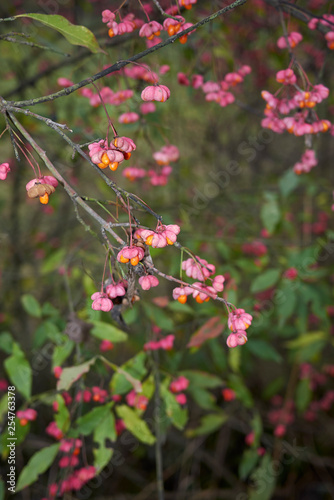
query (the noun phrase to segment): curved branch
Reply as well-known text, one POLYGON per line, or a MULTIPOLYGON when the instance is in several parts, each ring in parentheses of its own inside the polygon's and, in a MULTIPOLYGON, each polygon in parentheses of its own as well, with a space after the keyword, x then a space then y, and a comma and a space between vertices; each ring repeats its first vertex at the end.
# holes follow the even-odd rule
POLYGON ((208 16, 192 26, 182 31, 162 42, 137 54, 125 61, 123 60, 119 61, 102 71, 74 85, 52 94, 35 99, 13 102, 9 100, 9 104, 19 107, 31 106, 42 103, 55 100, 60 97, 66 96, 85 86, 86 86, 116 71, 118 71, 127 65, 140 59, 158 50, 175 42, 176 40, 215 19, 225 13, 244 4, 248 0, 235 0, 233 3, 208 16))
MULTIPOLYGON (((84 58, 90 57, 94 55, 89 49, 85 49, 82 47, 80 47, 77 54, 72 57, 67 58, 61 61, 51 65, 46 68, 38 73, 31 76, 21 82, 18 86, 11 90, 3 94, 3 98, 8 99, 11 95, 19 93, 24 89, 31 86, 35 85, 37 81, 44 77, 49 75, 61 68, 68 66, 73 66, 73 64, 79 61, 82 62, 84 58)), ((116 37, 112 39, 107 40, 103 47, 113 48, 132 39, 132 33, 130 34, 125 34, 120 37, 116 37)))
MULTIPOLYGON (((264 0, 267 4, 273 7, 277 10, 282 11, 288 14, 290 14, 294 17, 306 23, 308 23, 312 18, 323 19, 323 17, 315 15, 311 12, 297 5, 295 5, 290 2, 286 0, 264 0)), ((327 33, 329 30, 329 28, 321 24, 318 23, 317 30, 323 33, 327 33)))
POLYGON ((193 289, 206 295, 214 300, 224 303, 227 308, 231 307, 234 308, 236 307, 233 304, 222 298, 218 296, 215 296, 211 293, 198 287, 194 284, 189 283, 170 275, 164 273, 159 270, 152 264, 146 260, 145 265, 152 273, 157 275, 169 281, 171 281, 181 285, 189 287, 193 289))

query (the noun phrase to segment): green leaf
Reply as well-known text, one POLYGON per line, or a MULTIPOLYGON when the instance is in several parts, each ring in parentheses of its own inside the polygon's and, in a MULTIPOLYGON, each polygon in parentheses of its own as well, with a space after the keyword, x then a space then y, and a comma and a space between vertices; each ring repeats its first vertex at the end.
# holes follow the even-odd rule
POLYGON ((99 443, 99 444, 98 448, 94 448, 94 466, 97 470, 97 473, 100 473, 104 467, 108 464, 113 454, 113 450, 112 448, 108 448, 103 444, 99 443))
POLYGON ((244 451, 239 464, 239 478, 243 481, 246 479, 253 470, 257 464, 260 458, 256 449, 252 448, 244 451))
POLYGON ((60 332, 59 328, 54 322, 50 320, 47 320, 42 323, 38 329, 37 328, 36 335, 38 330, 38 336, 42 336, 43 335, 39 332, 41 328, 43 331, 44 329, 44 333, 48 339, 55 343, 61 343, 65 337, 67 339, 69 338, 60 332))
POLYGON ((230 374, 229 384, 230 388, 234 390, 236 394, 237 398, 241 400, 247 408, 251 408, 254 404, 251 393, 244 383, 242 379, 238 375, 234 374, 230 374))
POLYGON ((79 45, 87 48, 94 53, 103 52, 98 43, 93 33, 87 28, 83 26, 74 25, 61 15, 51 15, 28 13, 30 14, 22 14, 14 17, 28 17, 40 22, 48 27, 56 30, 62 34, 72 45, 79 45))
POLYGON ((3 480, 0 480, 0 500, 4 500, 5 498, 5 485, 3 480))
POLYGON ((238 372, 240 371, 241 357, 241 352, 242 346, 238 346, 232 349, 229 349, 228 354, 228 363, 230 367, 234 372, 238 372))
MULTIPOLYGON (((320 317, 326 321, 326 312, 324 306, 323 308, 323 303, 328 301, 322 295, 322 290, 315 283, 309 284, 302 283, 298 290, 300 300, 304 302, 308 305, 309 310, 309 302, 311 302, 312 311, 316 316, 320 317)), ((307 280, 309 276, 307 273, 305 277, 307 280)))
POLYGON ((226 326, 223 324, 221 319, 218 315, 209 319, 205 324, 201 326, 199 330, 192 335, 190 340, 187 345, 188 348, 193 347, 200 347, 205 341, 216 337, 220 335, 226 326))
POLYGON ((171 319, 171 315, 166 314, 161 308, 156 307, 150 303, 146 302, 143 308, 145 315, 154 323, 163 330, 172 331, 175 329, 173 320, 171 319))
POLYGON ((269 270, 262 272, 256 277, 252 283, 251 288, 251 292, 254 293, 260 292, 268 289, 275 285, 279 279, 281 275, 281 271, 278 269, 269 269, 269 270))
POLYGON ((76 432, 80 434, 87 435, 91 434, 108 416, 111 412, 111 410, 113 403, 108 403, 108 404, 97 407, 87 413, 83 416, 77 419, 75 423, 76 428, 76 432))
POLYGON ((253 473, 251 476, 252 482, 254 480, 255 486, 250 488, 249 495, 249 500, 270 500, 275 489, 275 477, 277 477, 277 472, 273 472, 277 469, 273 467, 273 464, 269 454, 265 454, 263 457, 259 466, 253 473))
POLYGON ((59 311, 53 305, 48 302, 47 302, 43 304, 42 309, 42 315, 51 317, 55 317, 59 316, 59 311))
POLYGON ((141 389, 140 394, 144 395, 145 396, 150 400, 152 397, 154 393, 155 387, 154 376, 152 375, 145 380, 141 386, 141 389))
POLYGON ((297 301, 297 295, 295 291, 291 287, 291 281, 290 283, 282 285, 277 291, 275 295, 275 303, 277 304, 276 309, 277 315, 279 319, 279 326, 283 326, 285 322, 293 313, 295 309, 297 301))
POLYGON ((267 199, 262 206, 260 215, 265 228, 271 233, 275 230, 276 226, 280 219, 280 212, 279 207, 277 201, 274 197, 267 197, 267 199))
MULTIPOLYGON (((134 389, 136 393, 141 393, 142 391, 142 386, 141 381, 133 377, 130 373, 126 371, 121 368, 118 368, 117 371, 118 374, 125 379, 126 383, 130 384, 130 389, 134 389)), ((123 384, 124 384, 124 380, 123 379, 123 384)), ((124 389, 124 385, 123 386, 123 391, 124 389)))
POLYGON ((221 241, 217 241, 215 246, 221 256, 227 261, 229 261, 231 257, 231 250, 229 246, 222 241, 220 240, 221 241))
POLYGON ((216 403, 216 399, 214 395, 205 389, 197 387, 193 387, 189 386, 187 390, 199 407, 208 410, 212 410, 216 411, 218 408, 215 403, 216 403))
POLYGON ((319 331, 315 332, 309 332, 301 335, 297 338, 293 340, 287 342, 286 345, 289 349, 297 349, 305 347, 313 344, 319 341, 320 340, 326 340, 326 336, 325 332, 319 331))
POLYGON ((256 412, 253 417, 251 422, 251 426, 253 430, 254 434, 254 442, 252 446, 256 448, 259 446, 261 437, 263 431, 262 420, 260 414, 256 412))
POLYGON ((262 340, 251 339, 246 345, 246 349, 247 349, 255 355, 262 359, 274 361, 279 363, 283 360, 281 356, 276 350, 273 346, 266 341, 262 340))
POLYGON ((114 343, 127 341, 128 335, 124 332, 116 327, 110 324, 100 321, 92 321, 93 327, 90 331, 90 334, 100 339, 104 340, 108 340, 114 343))
POLYGON ((181 407, 175 398, 175 395, 170 392, 167 386, 167 383, 169 386, 169 378, 166 383, 162 384, 160 388, 161 397, 165 404, 165 408, 166 414, 169 418, 173 425, 180 430, 184 428, 187 422, 188 418, 188 414, 187 409, 181 407))
POLYGON ((10 354, 12 353, 13 345, 14 342, 12 337, 10 333, 8 332, 4 332, 0 334, 0 349, 6 353, 6 354, 10 354))
POLYGON ((37 480, 39 475, 45 472, 50 466, 54 460, 58 452, 59 446, 60 448, 60 443, 57 443, 43 449, 35 453, 31 458, 20 474, 16 488, 16 492, 20 491, 27 486, 31 484, 37 480))
POLYGON ((65 360, 69 357, 75 345, 75 342, 67 338, 66 342, 64 344, 55 346, 52 357, 52 369, 57 366, 61 366, 65 360))
POLYGON ((23 352, 18 345, 14 342, 13 347, 12 355, 4 361, 4 365, 10 379, 12 383, 16 388, 16 390, 22 394, 26 399, 29 399, 31 395, 32 379, 32 371, 29 363, 26 359, 23 352))
POLYGON ((210 434, 214 432, 222 426, 228 419, 228 415, 223 412, 218 413, 214 413, 206 415, 201 418, 200 425, 194 429, 190 429, 186 431, 186 436, 190 438, 203 435, 210 434))
POLYGON ((47 339, 53 340, 54 338, 59 336, 60 332, 58 328, 52 321, 48 320, 42 322, 36 330, 34 335, 33 344, 34 348, 39 348, 45 343, 47 339))
POLYGON ((263 398, 265 399, 269 399, 280 392, 283 388, 285 384, 285 380, 284 377, 278 377, 271 382, 267 385, 263 392, 263 398))
POLYGON ((283 197, 286 197, 299 185, 300 179, 298 175, 296 175, 292 169, 288 169, 284 174, 279 181, 279 186, 281 193, 283 197))
POLYGON ((91 367, 96 361, 96 357, 95 357, 79 365, 73 367, 65 368, 63 370, 57 384, 57 391, 61 391, 65 390, 66 391, 71 387, 74 382, 78 380, 81 376, 89 371, 91 367))
POLYGON ((0 420, 1 422, 3 417, 8 411, 8 393, 6 392, 3 396, 0 401, 0 420))
POLYGON ((30 294, 24 294, 21 298, 21 300, 24 310, 31 316, 40 318, 42 314, 42 310, 40 305, 38 301, 30 294))
POLYGON ((310 379, 308 378, 302 378, 298 383, 296 391, 296 405, 299 412, 303 412, 307 409, 312 398, 312 391, 310 387, 310 379))
MULTIPOLYGON (((232 304, 238 303, 238 294, 237 290, 231 289, 229 289, 229 302, 230 300, 232 304)), ((248 266, 247 273, 249 272, 249 267, 251 266, 248 266)), ((250 265, 250 262, 248 258, 248 262, 250 265)), ((255 270, 258 271, 258 268, 255 270)))
POLYGON ((297 300, 296 315, 296 323, 297 331, 303 332, 302 331, 307 331, 308 323, 309 309, 307 303, 299 296, 297 300))
POLYGON ((56 413, 55 414, 55 420, 58 427, 65 434, 67 431, 70 425, 70 415, 65 403, 64 399, 59 393, 56 397, 56 401, 58 404, 58 408, 56 413))
POLYGON ((227 368, 227 359, 226 352, 223 348, 221 342, 219 342, 219 339, 211 339, 208 343, 208 345, 215 367, 219 372, 224 372, 227 368))
POLYGON ((167 309, 175 313, 182 313, 180 314, 185 315, 187 314, 192 316, 195 314, 195 310, 188 304, 182 304, 176 300, 177 301, 173 301, 168 304, 167 309))
POLYGON ((124 394, 128 392, 133 388, 134 384, 129 378, 127 374, 134 378, 135 381, 139 381, 146 375, 147 371, 145 364, 147 357, 146 353, 141 352, 129 360, 124 364, 120 368, 118 372, 114 374, 111 380, 110 386, 113 394, 124 394))
MULTIPOLYGON (((62 266, 66 257, 66 251, 63 247, 59 249, 54 251, 48 256, 44 259, 43 260, 41 267, 41 273, 43 274, 47 274, 54 271, 58 270, 58 268, 62 266)), ((45 16, 48 17, 50 16, 45 16)))
POLYGON ((186 377, 189 381, 190 387, 195 386, 203 388, 210 388, 221 387, 224 381, 220 378, 214 375, 209 374, 209 373, 197 370, 182 370, 179 375, 186 377))
POLYGON ((93 436, 93 441, 98 444, 98 448, 94 448, 94 465, 97 469, 98 473, 107 465, 111 458, 114 450, 110 448, 106 448, 105 444, 105 440, 108 439, 115 441, 117 437, 115 426, 115 419, 113 413, 110 411, 105 417, 102 421, 95 429, 93 436))
MULTIPOLYGON (((24 426, 20 425, 20 422, 18 418, 15 418, 15 444, 18 445, 24 441, 30 430, 30 422, 24 426)), ((12 436, 9 435, 9 431, 7 427, 1 434, 0 437, 0 452, 3 458, 7 457, 9 453, 9 449, 7 446, 9 440, 12 436)))
POLYGON ((125 312, 122 312, 122 316, 124 320, 126 325, 130 325, 136 322, 137 322, 139 314, 139 308, 134 307, 132 308, 128 308, 123 311, 125 312))
POLYGON ((248 258, 239 258, 234 261, 234 264, 243 270, 243 271, 248 273, 253 272, 258 272, 258 266, 256 266, 256 264, 248 258))
POLYGON ((126 428, 136 437, 142 442, 151 445, 155 443, 155 438, 148 427, 145 421, 141 420, 138 416, 134 410, 125 405, 121 405, 116 407, 116 411, 118 416, 122 419, 126 428))
POLYGON ((320 340, 301 348, 296 350, 295 354, 297 358, 295 358, 298 363, 309 362, 314 362, 319 360, 319 357, 321 353, 327 344, 324 340, 320 340))

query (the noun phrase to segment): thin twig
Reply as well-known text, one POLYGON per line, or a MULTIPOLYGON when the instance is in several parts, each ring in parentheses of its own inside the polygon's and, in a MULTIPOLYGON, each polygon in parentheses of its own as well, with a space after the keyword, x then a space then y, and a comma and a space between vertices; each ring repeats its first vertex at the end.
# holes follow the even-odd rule
POLYGON ((94 231, 93 230, 90 225, 85 222, 80 215, 78 210, 78 206, 75 199, 72 199, 72 200, 74 207, 75 214, 77 219, 83 226, 85 230, 86 231, 96 238, 98 238, 98 236, 96 232, 94 231))
MULTIPOLYGON (((318 16, 303 8, 291 3, 290 1, 280 0, 264 0, 267 4, 277 9, 278 10, 282 10, 286 13, 290 14, 294 17, 306 23, 308 23, 312 18, 316 18, 322 20, 324 16, 318 16)), ((328 26, 318 23, 316 29, 322 33, 326 33, 331 30, 328 26)), ((326 20, 326 23, 333 24, 329 21, 326 20)))
POLYGON ((222 302, 227 307, 228 311, 230 307, 235 308, 235 306, 231 303, 220 297, 212 295, 211 293, 198 287, 193 284, 188 283, 174 277, 170 275, 168 275, 160 271, 151 264, 146 260, 145 264, 147 268, 148 269, 153 273, 158 275, 169 281, 175 282, 184 286, 185 286, 189 287, 206 295, 214 300, 216 300, 222 302))
MULTIPOLYGON (((48 126, 54 129, 55 127, 59 128, 63 130, 68 130, 69 132, 73 132, 66 124, 62 124, 55 122, 49 118, 47 118, 41 115, 31 112, 30 110, 24 109, 18 108, 20 107, 11 106, 7 107, 5 104, 4 109, 8 109, 8 111, 21 113, 39 120, 42 121, 48 126)), ((3 101, 4 103, 7 101, 3 101)))
POLYGON ((8 131, 9 131, 11 141, 14 153, 14 155, 17 161, 20 162, 21 159, 20 158, 16 143, 14 135, 9 123, 8 117, 5 112, 5 114, 4 115, 8 131))
POLYGON ((173 19, 179 22, 181 20, 176 17, 168 14, 163 10, 163 9, 158 1, 159 0, 153 0, 154 5, 155 4, 162 16, 173 19))
POLYGON ((51 47, 45 46, 32 42, 31 42, 24 40, 20 40, 12 37, 8 34, 6 35, 2 35, 0 36, 1 40, 13 43, 17 43, 22 45, 26 45, 28 46, 50 51, 64 56, 66 57, 70 57, 70 54, 68 54, 58 50, 51 47))
MULTIPOLYGON (((73 67, 75 63, 79 61, 82 63, 84 59, 95 55, 90 50, 80 47, 76 55, 69 58, 63 59, 62 61, 49 66, 40 72, 29 77, 22 81, 18 86, 11 90, 10 90, 3 95, 4 98, 7 98, 14 94, 14 95, 19 93, 26 88, 30 86, 34 86, 40 79, 53 73, 61 68, 68 66, 73 67)), ((104 47, 113 48, 122 44, 133 38, 133 33, 128 33, 130 34, 125 34, 120 37, 109 38, 103 46, 104 47)))
POLYGON ((290 60, 293 61, 293 57, 294 57, 293 53, 288 37, 288 33, 285 22, 282 9, 279 9, 280 22, 281 22, 283 33, 284 38, 288 49, 290 60))

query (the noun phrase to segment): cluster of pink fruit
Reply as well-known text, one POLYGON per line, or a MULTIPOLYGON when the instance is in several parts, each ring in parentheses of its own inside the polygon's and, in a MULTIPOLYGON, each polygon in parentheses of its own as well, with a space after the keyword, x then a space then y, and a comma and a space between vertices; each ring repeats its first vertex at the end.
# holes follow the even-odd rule
MULTIPOLYGON (((166 14, 175 17, 167 17, 162 24, 154 20, 146 23, 140 19, 136 18, 134 14, 131 13, 127 14, 122 20, 119 13, 120 22, 116 22, 116 14, 107 9, 102 12, 102 22, 106 24, 109 29, 108 34, 111 38, 115 36, 133 32, 134 30, 139 29, 139 36, 147 39, 147 46, 150 47, 163 41, 159 38, 162 31, 166 31, 170 37, 193 26, 192 22, 187 24, 185 20, 181 15, 176 15, 179 9, 175 6, 173 6, 166 10, 166 14)), ((180 7, 184 6, 188 11, 197 0, 180 0, 180 7)), ((192 33, 192 30, 190 32, 180 37, 179 41, 183 44, 186 43, 188 35, 192 33)), ((145 14, 148 15, 148 10, 151 14, 152 10, 149 5, 145 5, 145 14)))
POLYGON ((111 284, 106 286, 105 292, 101 291, 102 292, 96 292, 92 294, 91 299, 93 300, 92 307, 93 310, 100 310, 105 312, 109 312, 113 308, 113 304, 112 299, 116 299, 118 297, 123 297, 126 293, 126 289, 128 285, 126 279, 117 283, 111 284))
POLYGON ((284 86, 274 95, 264 89, 261 94, 266 103, 265 116, 261 123, 264 128, 268 128, 277 133, 282 133, 286 131, 297 136, 302 136, 308 134, 314 134, 328 131, 332 124, 327 120, 319 120, 314 110, 315 106, 328 97, 329 93, 329 89, 321 84, 315 85, 312 88, 305 91, 300 89, 297 83, 297 77, 292 69, 280 70, 276 75, 276 80, 284 86), (276 96, 282 91, 283 97, 280 99, 276 96), (291 116, 287 116, 291 111, 295 113, 291 116))
MULTIPOLYGON (((187 276, 196 280, 201 280, 189 285, 177 287, 173 290, 173 298, 184 304, 187 300, 187 296, 192 295, 199 304, 207 301, 211 298, 216 299, 218 293, 223 291, 224 287, 225 277, 221 275, 216 275, 212 280, 211 276, 215 273, 215 266, 196 256, 196 259, 190 258, 182 263, 182 269, 186 272, 187 276), (204 284, 207 279, 211 281, 211 285, 204 284)), ((231 348, 247 343, 246 329, 250 326, 253 317, 242 309, 235 309, 229 313, 228 325, 232 332, 227 339, 227 345, 231 348)))
POLYGON ((332 14, 324 14, 321 19, 317 18, 313 18, 309 21, 308 26, 309 28, 313 30, 317 29, 319 24, 325 27, 329 30, 325 34, 325 38, 327 42, 327 45, 330 50, 334 50, 334 32, 333 28, 334 24, 334 15, 332 14))
POLYGON ((155 340, 147 342, 144 346, 145 351, 149 350, 151 351, 156 350, 160 350, 160 349, 169 351, 173 349, 173 347, 175 336, 171 334, 164 337, 159 340, 155 340))
POLYGON ((244 309, 235 309, 234 311, 230 312, 228 320, 228 326, 232 332, 227 339, 227 343, 228 347, 232 348, 244 344, 248 341, 246 331, 251 324, 253 319, 250 314, 246 313, 244 309))
POLYGON ((183 304, 187 301, 187 296, 192 295, 198 303, 207 302, 210 298, 217 299, 217 293, 223 291, 225 278, 221 275, 217 275, 213 279, 209 277, 215 273, 215 266, 207 262, 207 261, 196 256, 195 258, 190 258, 182 262, 182 270, 184 270, 187 276, 193 279, 198 280, 190 286, 187 285, 174 288, 173 293, 173 298, 183 304), (211 285, 205 284, 206 279, 210 279, 211 285))
POLYGON ((122 173, 122 175, 132 181, 144 178, 148 176, 150 180, 150 184, 154 186, 163 186, 167 184, 169 176, 172 171, 172 166, 169 164, 175 162, 179 159, 179 151, 177 147, 173 145, 165 145, 158 151, 153 154, 153 157, 156 162, 156 167, 152 168, 147 171, 142 168, 134 166, 125 168, 122 173))
POLYGON ((136 146, 132 139, 125 137, 115 137, 108 146, 107 140, 101 140, 96 143, 89 144, 89 155, 93 163, 102 169, 109 167, 112 171, 116 171, 120 163, 130 158, 132 153, 136 148, 136 146))
POLYGON ((178 83, 185 86, 191 86, 195 89, 201 89, 205 95, 205 100, 209 102, 217 102, 221 107, 225 107, 235 101, 235 97, 229 90, 234 87, 243 82, 245 76, 251 72, 251 68, 247 65, 243 65, 239 70, 226 74, 223 80, 219 82, 209 80, 205 82, 203 76, 198 74, 193 74, 190 80, 184 73, 178 73, 178 83))
POLYGON ((1 164, 0 165, 0 180, 4 180, 8 177, 7 176, 11 169, 10 168, 9 163, 3 163, 1 164))
MULTIPOLYGON (((129 264, 134 267, 141 263, 143 275, 138 280, 139 284, 143 290, 149 290, 150 288, 158 286, 159 282, 158 278, 152 275, 143 261, 145 254, 145 245, 148 247, 161 248, 174 244, 180 231, 179 225, 163 225, 159 221, 155 230, 139 228, 135 231, 133 237, 133 242, 129 245, 124 246, 117 254, 117 261, 122 264, 129 264)), ((100 310, 108 313, 113 307, 112 299, 119 297, 123 297, 126 293, 126 289, 128 285, 127 281, 123 280, 115 284, 106 286, 106 291, 96 292, 90 297, 93 301, 92 306, 93 310, 100 310)))
MULTIPOLYGON (((307 173, 317 164, 315 153, 310 147, 312 143, 311 139, 312 135, 329 131, 334 135, 334 127, 329 120, 319 119, 315 109, 323 100, 328 98, 329 89, 321 84, 312 86, 308 80, 304 71, 295 58, 293 64, 286 69, 278 71, 276 75, 276 81, 282 85, 274 95, 266 90, 261 91, 262 98, 266 101, 265 116, 261 123, 263 127, 280 134, 286 131, 297 136, 307 136, 308 148, 302 156, 301 160, 295 164, 293 169, 296 174, 307 173), (300 77, 295 74, 293 67, 298 70, 300 77)), ((298 32, 291 32, 277 41, 278 48, 287 48, 291 50, 301 42, 303 38, 298 32)), ((323 20, 313 19, 309 21, 309 28, 315 29, 319 22, 329 29, 334 19, 332 15, 325 15, 323 20)), ((327 40, 329 48, 334 48, 334 32, 329 31, 325 36, 327 40)))

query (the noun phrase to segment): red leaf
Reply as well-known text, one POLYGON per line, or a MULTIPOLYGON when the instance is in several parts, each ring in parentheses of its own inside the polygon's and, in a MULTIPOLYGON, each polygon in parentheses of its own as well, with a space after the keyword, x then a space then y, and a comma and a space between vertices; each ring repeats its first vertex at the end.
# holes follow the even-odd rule
POLYGON ((209 339, 214 338, 220 335, 224 329, 224 325, 221 322, 221 318, 217 316, 211 318, 196 332, 192 336, 187 346, 188 348, 193 347, 198 347, 202 345, 206 341, 209 339))

